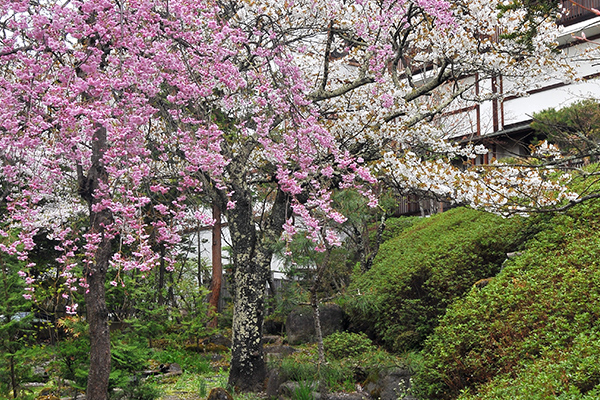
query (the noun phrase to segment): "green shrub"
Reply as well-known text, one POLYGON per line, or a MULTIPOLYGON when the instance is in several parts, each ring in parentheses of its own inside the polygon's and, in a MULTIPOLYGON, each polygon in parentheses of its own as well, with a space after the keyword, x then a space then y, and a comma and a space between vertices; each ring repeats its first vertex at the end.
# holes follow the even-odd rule
POLYGON ((323 381, 328 389, 333 392, 353 389, 356 383, 355 376, 355 362, 341 362, 338 360, 334 360, 323 365, 319 368, 315 362, 316 357, 316 353, 310 351, 311 357, 306 354, 304 356, 288 357, 284 358, 276 365, 271 365, 270 369, 277 368, 283 380, 289 380, 302 383, 310 382, 323 381))
POLYGON ((284 380, 303 381, 313 379, 318 375, 318 369, 316 363, 314 363, 314 359, 305 359, 300 361, 295 357, 290 358, 284 358, 281 362, 279 366, 280 373, 284 380))
POLYGON ((313 392, 316 388, 313 382, 301 381, 297 383, 298 385, 293 392, 292 396, 292 400, 314 400, 313 392))
POLYGON ((339 359, 329 357, 328 362, 318 367, 317 362, 317 352, 316 345, 311 345, 281 359, 269 361, 269 370, 277 369, 283 382, 289 380, 298 382, 309 381, 323 381, 330 392, 354 391, 358 383, 363 384, 368 377, 375 377, 379 375, 380 371, 406 365, 398 357, 372 345, 370 341, 362 335, 351 334, 352 339, 358 337, 363 350, 356 355, 339 359))
POLYGON ((427 218, 422 218, 411 226, 403 230, 400 235, 383 243, 372 269, 365 273, 356 275, 343 301, 344 307, 349 314, 355 327, 382 341, 390 349, 401 352, 421 346, 424 339, 430 334, 448 305, 468 291, 477 280, 495 275, 499 271, 507 252, 515 251, 528 233, 528 222, 523 219, 504 219, 495 215, 463 208, 459 208, 427 218))
MULTIPOLYGON (((25 281, 18 273, 23 267, 22 263, 17 260, 16 256, 9 256, 5 254, 0 254, 0 305, 0 398, 25 395, 21 388, 22 384, 32 379, 31 374, 33 359, 36 354, 36 346, 34 346, 36 335, 32 321, 35 315, 31 312, 32 306, 31 301, 26 300, 23 296, 26 292, 24 287, 25 281)), ((6 239, 0 236, 0 243, 5 244, 6 239)))
POLYGON ((422 398, 471 400, 478 399, 596 399, 600 393, 600 327, 598 323, 600 309, 600 201, 581 205, 564 214, 542 222, 545 229, 529 242, 525 254, 510 261, 502 273, 482 289, 473 288, 468 296, 451 306, 424 348, 424 362, 414 381, 422 398))
POLYGON ((511 373, 497 375, 493 379, 477 388, 476 392, 460 396, 460 400, 472 400, 476 399, 487 400, 497 399, 516 400, 544 399, 593 400, 600 398, 600 349, 598 345, 600 338, 599 332, 594 331, 589 333, 583 333, 575 338, 572 345, 562 349, 554 349, 547 352, 542 356, 533 361, 524 362, 511 373))
POLYGON ((356 357, 374 351, 375 347, 370 339, 363 333, 339 332, 335 332, 323 339, 324 348, 327 356, 334 359, 340 359, 348 357, 356 357))
POLYGON ((202 374, 208 373, 213 371, 210 361, 210 354, 198 354, 198 352, 188 350, 175 346, 171 346, 166 349, 154 351, 154 360, 160 364, 165 364, 178 363, 183 370, 191 373, 202 374))
MULTIPOLYGON (((394 238, 398 236, 403 232, 413 226, 414 224, 419 222, 422 219, 418 217, 400 217, 396 218, 390 218, 385 221, 385 228, 382 234, 382 243, 394 238)), ((376 238, 376 225, 371 233, 371 242, 374 242, 376 238)))
POLYGON ((110 388, 118 388, 129 394, 127 398, 143 400, 147 399, 152 400, 151 393, 157 392, 151 387, 146 385, 140 381, 139 376, 140 372, 149 367, 148 362, 151 352, 147 345, 147 343, 142 337, 132 337, 132 335, 121 335, 116 333, 111 336, 111 369, 109 383, 110 388))
MULTIPOLYGON (((81 319, 73 317, 60 320, 59 325, 70 335, 63 339, 55 346, 49 346, 47 349, 50 354, 54 353, 50 374, 55 376, 60 381, 69 380, 73 389, 82 391, 86 390, 89 367, 89 356, 90 342, 87 324, 81 319)), ((109 390, 119 389, 112 394, 117 397, 125 391, 132 395, 137 392, 141 397, 129 397, 137 399, 146 399, 145 395, 138 393, 151 393, 151 389, 147 388, 136 380, 140 372, 148 368, 148 362, 151 352, 145 339, 137 336, 122 334, 116 332, 111 335, 111 368, 109 380, 109 390)))
POLYGON ((72 387, 78 390, 84 391, 87 385, 87 380, 89 369, 89 363, 90 345, 89 336, 86 331, 87 325, 79 319, 71 317, 60 320, 59 325, 71 335, 61 341, 52 349, 56 351, 56 356, 55 360, 52 364, 53 369, 60 380, 68 380, 73 382, 72 387))
POLYGON ((130 379, 128 383, 121 388, 121 390, 112 392, 110 398, 112 400, 153 400, 157 399, 162 395, 162 391, 154 383, 137 379, 130 379))

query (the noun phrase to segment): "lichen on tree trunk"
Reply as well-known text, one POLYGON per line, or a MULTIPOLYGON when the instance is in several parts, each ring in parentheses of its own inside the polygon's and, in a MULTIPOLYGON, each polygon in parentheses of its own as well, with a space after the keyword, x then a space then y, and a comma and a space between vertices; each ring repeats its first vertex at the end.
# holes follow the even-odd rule
POLYGON ((265 280, 264 265, 249 260, 246 264, 236 266, 235 277, 235 291, 233 325, 233 337, 232 360, 229 378, 229 385, 242 392, 261 390, 266 376, 266 367, 264 359, 262 337, 262 330, 264 314, 265 280))
POLYGON ((264 304, 266 292, 266 285, 270 272, 270 264, 273 253, 273 245, 280 237, 285 219, 290 212, 288 195, 282 191, 278 190, 269 213, 261 217, 262 224, 256 224, 253 213, 253 194, 245 186, 244 179, 235 184, 232 198, 236 203, 235 208, 223 208, 227 218, 232 242, 232 255, 234 267, 234 276, 233 287, 234 297, 232 359, 229 377, 229 385, 242 392, 262 390, 266 376, 266 368, 263 351, 262 334, 264 315, 264 304))

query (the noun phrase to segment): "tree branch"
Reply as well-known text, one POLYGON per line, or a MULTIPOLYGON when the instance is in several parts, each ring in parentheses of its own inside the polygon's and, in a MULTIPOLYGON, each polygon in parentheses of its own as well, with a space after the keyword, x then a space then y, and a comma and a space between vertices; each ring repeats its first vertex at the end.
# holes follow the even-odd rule
POLYGON ((412 101, 432 91, 444 83, 453 76, 452 70, 447 70, 448 63, 445 59, 440 66, 440 70, 435 78, 430 80, 426 83, 420 87, 416 88, 405 96, 404 97, 405 101, 408 102, 412 101))
POLYGON ((30 46, 24 46, 26 47, 16 48, 11 50, 3 51, 5 52, 0 52, 0 57, 2 57, 14 54, 31 50, 34 47, 30 46))
POLYGON ((329 60, 331 53, 331 48, 333 40, 334 35, 332 29, 333 22, 330 20, 328 28, 328 36, 325 51, 324 57, 323 78, 320 85, 320 91, 325 92, 329 73, 329 60))
POLYGON ((321 88, 311 93, 307 96, 310 101, 316 102, 333 98, 341 96, 358 88, 365 85, 376 82, 374 78, 366 76, 362 76, 364 77, 359 78, 352 82, 337 89, 329 91, 326 91, 321 88))

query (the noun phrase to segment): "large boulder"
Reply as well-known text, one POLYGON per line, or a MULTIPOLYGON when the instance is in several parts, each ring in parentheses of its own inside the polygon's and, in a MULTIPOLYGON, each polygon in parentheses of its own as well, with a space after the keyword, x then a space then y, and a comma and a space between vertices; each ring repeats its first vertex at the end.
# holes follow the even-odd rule
POLYGON ((283 383, 281 375, 279 369, 273 369, 269 371, 266 384, 266 388, 265 390, 267 399, 273 399, 277 398, 279 391, 279 386, 283 383))
POLYGON ((394 369, 381 371, 378 376, 376 381, 370 381, 366 383, 364 389, 373 399, 386 400, 395 400, 399 399, 406 400, 411 400, 416 399, 410 393, 411 384, 410 379, 412 374, 407 369, 395 368, 394 369))
MULTIPOLYGON (((313 310, 309 307, 301 307, 291 312, 286 321, 286 329, 287 339, 289 344, 311 343, 316 341, 316 337, 314 325, 313 310)), ((324 337, 334 332, 344 330, 345 316, 343 310, 337 304, 324 304, 319 306, 320 318, 322 333, 324 337)))

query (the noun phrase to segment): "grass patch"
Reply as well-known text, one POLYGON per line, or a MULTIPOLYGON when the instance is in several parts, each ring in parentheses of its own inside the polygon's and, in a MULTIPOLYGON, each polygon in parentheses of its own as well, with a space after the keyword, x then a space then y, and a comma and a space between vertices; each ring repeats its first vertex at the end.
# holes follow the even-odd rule
MULTIPOLYGON (((155 350, 153 357, 154 361, 159 364, 169 364, 176 363, 180 365, 183 371, 195 374, 209 374, 214 372, 210 353, 204 354, 200 354, 194 351, 190 351, 180 348, 173 347, 163 350, 155 350)), ((223 355, 227 360, 228 354, 223 355)))

